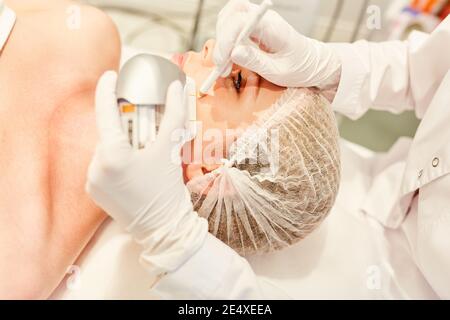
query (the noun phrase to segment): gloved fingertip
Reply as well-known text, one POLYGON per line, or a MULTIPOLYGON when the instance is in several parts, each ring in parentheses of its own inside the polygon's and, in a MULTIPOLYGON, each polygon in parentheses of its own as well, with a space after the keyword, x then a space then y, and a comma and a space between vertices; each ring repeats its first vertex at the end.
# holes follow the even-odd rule
POLYGON ((173 81, 169 86, 168 90, 168 94, 170 97, 169 93, 176 93, 177 91, 181 92, 183 90, 183 86, 180 80, 175 80, 177 81, 173 81))
POLYGON ((181 81, 177 80, 170 84, 167 93, 167 99, 166 106, 169 110, 176 106, 183 98, 183 94, 184 90, 181 81))
POLYGON ((223 77, 221 78, 225 78, 229 77, 233 69, 233 65, 230 65, 221 76, 223 77))
POLYGON ((112 70, 108 70, 101 76, 99 81, 98 84, 104 86, 110 87, 113 86, 115 87, 117 81, 118 75, 116 71, 112 70))
POLYGON ((116 94, 117 74, 115 71, 106 71, 98 81, 95 98, 95 108, 97 127, 99 134, 100 141, 111 143, 119 143, 123 138, 124 134, 122 127, 116 94))
POLYGON ((104 100, 109 100, 108 98, 115 95, 117 80, 118 77, 117 72, 111 70, 106 72, 100 77, 100 78, 97 84, 96 91, 96 97, 97 107, 99 107, 103 104, 101 102, 104 100))
POLYGON ((156 141, 164 146, 161 150, 168 150, 167 154, 170 154, 170 151, 175 143, 173 136, 179 132, 178 130, 184 130, 187 113, 187 106, 186 104, 187 100, 185 96, 184 87, 180 81, 174 81, 168 88, 166 104, 166 111, 161 123, 160 130, 156 141))
POLYGON ((252 53, 248 46, 244 46, 240 45, 242 46, 238 46, 232 51, 231 55, 232 61, 236 64, 243 66, 246 65, 251 58, 250 54, 251 55, 252 53))
POLYGON ((104 72, 103 77, 105 77, 113 79, 117 78, 118 74, 115 70, 108 70, 104 72))
POLYGON ((166 111, 166 118, 171 118, 173 122, 174 119, 183 118, 186 112, 184 105, 184 88, 181 81, 177 80, 170 84, 167 92, 166 111))
POLYGON ((215 66, 220 65, 224 62, 222 57, 222 53, 220 51, 219 46, 217 43, 214 49, 212 57, 212 60, 215 66))
POLYGON ((233 51, 231 56, 234 63, 252 71, 264 76, 264 71, 266 65, 270 64, 270 57, 259 49, 251 46, 247 46, 241 45, 243 46, 237 46, 233 51))

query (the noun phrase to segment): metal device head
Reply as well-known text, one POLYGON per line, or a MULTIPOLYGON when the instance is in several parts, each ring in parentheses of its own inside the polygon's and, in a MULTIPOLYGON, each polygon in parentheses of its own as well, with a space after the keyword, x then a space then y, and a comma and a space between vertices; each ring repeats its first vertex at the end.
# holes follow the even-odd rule
POLYGON ((168 89, 171 83, 178 80, 183 84, 185 96, 185 105, 180 107, 188 107, 188 118, 185 127, 188 133, 186 139, 190 140, 194 138, 196 134, 196 86, 194 81, 188 77, 174 64, 170 61, 159 56, 148 54, 139 54, 126 62, 119 74, 116 91, 122 116, 122 125, 128 132, 130 143, 135 147, 139 149, 144 147, 147 141, 155 140, 164 112, 168 89))
POLYGON ((124 99, 133 104, 138 105, 165 105, 167 90, 171 83, 177 80, 181 81, 184 86, 186 83, 186 76, 175 64, 161 57, 149 54, 140 54, 127 61, 121 70, 117 85, 117 94, 120 99, 124 99))

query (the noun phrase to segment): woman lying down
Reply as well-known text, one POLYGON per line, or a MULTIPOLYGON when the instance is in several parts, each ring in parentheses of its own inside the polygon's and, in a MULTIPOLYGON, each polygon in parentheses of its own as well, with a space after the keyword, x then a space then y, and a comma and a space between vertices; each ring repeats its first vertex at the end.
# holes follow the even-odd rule
MULTIPOLYGON (((259 254, 282 249, 298 242, 314 231, 327 216, 335 202, 340 180, 340 161, 336 121, 329 104, 320 94, 308 89, 287 89, 276 86, 250 71, 234 66, 230 77, 218 80, 211 94, 198 99, 198 119, 201 123, 201 135, 184 148, 185 177, 196 211, 209 222, 209 231, 218 238, 242 255, 259 254), (227 159, 226 164, 220 164, 220 159, 227 159), (217 137, 217 133, 224 135, 217 137)), ((212 60, 214 41, 210 39, 199 54, 192 52, 174 57, 174 61, 200 86, 214 67, 212 60)))
MULTIPOLYGON (((321 240, 309 245, 312 250, 301 258, 296 247, 309 239, 321 225, 330 212, 336 199, 340 180, 340 159, 336 121, 328 101, 314 90, 281 88, 267 81, 256 74, 235 65, 229 77, 218 80, 211 92, 197 101, 197 117, 202 126, 195 140, 183 147, 184 176, 196 213, 187 215, 172 223, 166 223, 172 215, 181 215, 191 209, 178 202, 187 189, 170 182, 179 179, 176 166, 164 167, 169 161, 166 150, 156 143, 139 152, 131 152, 125 133, 118 127, 110 132, 102 132, 102 141, 110 141, 111 145, 100 144, 91 169, 88 190, 100 204, 110 200, 113 193, 128 194, 135 184, 145 192, 131 203, 127 196, 105 209, 127 229, 144 248, 140 259, 146 270, 155 275, 168 265, 176 271, 177 266, 166 253, 173 243, 180 243, 171 252, 189 259, 191 255, 189 242, 203 234, 203 222, 207 222, 210 233, 218 238, 237 257, 236 252, 249 259, 261 257, 259 262, 283 264, 291 269, 281 273, 276 266, 277 275, 302 291, 306 288, 297 281, 308 277, 309 289, 313 283, 334 293, 322 293, 322 297, 340 297, 363 298, 372 297, 364 288, 366 271, 371 262, 354 262, 351 267, 344 263, 352 256, 345 245, 327 246, 327 259, 322 258, 321 240), (154 193, 164 197, 164 206, 157 208, 153 205, 158 197, 148 199, 148 193, 154 193), (150 161, 152 168, 161 168, 152 173, 144 169, 150 161), (288 261, 274 257, 278 254, 290 256, 288 261), (336 293, 350 286, 351 293, 336 293), (123 212, 129 211, 134 213, 130 220, 123 212), (155 161, 151 161, 146 155, 155 155, 155 161), (104 166, 100 159, 111 159, 104 166), (121 164, 122 155, 128 160, 121 164), (114 172, 120 172, 117 181, 114 172), (318 266, 310 265, 315 259, 318 266), (98 187, 105 184, 108 188, 98 187)), ((204 274, 204 281, 188 280, 199 278, 188 274, 181 275, 169 285, 167 281, 171 276, 170 271, 156 286, 154 292, 168 298, 212 298, 202 294, 208 287, 208 274, 204 274), (182 284, 196 282, 187 294, 182 284)), ((211 58, 215 43, 210 39, 199 53, 192 52, 172 58, 199 86, 214 68, 211 58)), ((114 118, 101 117, 103 110, 110 110, 116 99, 110 95, 115 79, 113 74, 106 74, 99 85, 100 98, 97 102, 99 129, 114 126, 114 118)), ((219 271, 226 266, 227 257, 209 260, 207 256, 204 262, 209 270, 219 271)), ((309 296, 297 293, 288 294, 294 298, 320 297, 315 288, 309 296)), ((357 238, 361 234, 358 230, 347 233, 357 238)), ((168 135, 161 125, 159 136, 168 135)), ((127 273, 126 269, 116 274, 120 277, 127 273)), ((169 102, 166 113, 173 112, 169 102)), ((343 236, 334 232, 335 240, 343 236)), ((229 285, 233 297, 233 281, 229 285)), ((105 252, 105 247, 99 247, 98 251, 105 252)), ((265 264, 257 263, 254 270, 265 264)), ((256 297, 251 292, 245 297, 256 297)), ((364 250, 372 252, 365 244, 364 250)), ((273 292, 266 297, 276 297, 273 292)))
MULTIPOLYGON (((92 8, 81 6, 83 23, 79 29, 73 30, 67 26, 67 8, 74 4, 68 1, 39 0, 29 4, 11 0, 5 3, 17 13, 17 22, 1 55, 0 81, 4 82, 0 95, 4 104, 23 111, 20 117, 9 118, 5 109, 2 125, 4 152, 0 161, 5 173, 2 180, 0 250, 0 298, 47 298, 63 278, 68 267, 72 265, 106 216, 89 199, 84 190, 87 165, 92 155, 96 139, 94 120, 93 97, 96 81, 103 70, 116 68, 120 52, 116 31, 107 18, 92 8), (98 39, 115 39, 105 44, 98 39), (38 39, 32 35, 40 29, 38 39)), ((221 166, 207 162, 184 165, 185 176, 196 209, 201 216, 208 219, 211 232, 242 255, 258 254, 282 249, 307 237, 327 216, 335 200, 339 184, 340 166, 335 119, 325 99, 310 90, 279 88, 253 73, 235 66, 232 77, 218 81, 213 95, 198 99, 198 120, 203 123, 203 132, 216 128, 225 135, 227 129, 238 129, 243 132, 234 143, 226 146, 223 154, 215 153, 216 159, 228 158, 228 164, 221 166), (269 138, 253 136, 254 127, 272 133, 269 138), (257 148, 252 150, 256 137, 257 148)), ((175 59, 182 69, 200 85, 213 67, 211 57, 214 41, 208 41, 201 53, 190 53, 175 59)), ((192 143, 193 150, 199 145, 206 149, 211 142, 201 136, 192 143)), ((193 153, 187 145, 185 154, 193 153)))
MULTIPOLYGON (((344 170, 344 198, 337 199, 341 170, 336 121, 327 100, 314 90, 280 88, 253 73, 235 65, 229 77, 218 80, 211 92, 197 101, 197 117, 202 126, 196 139, 183 148, 184 176, 189 192, 170 181, 182 180, 180 166, 165 167, 171 160, 158 149, 161 145, 151 145, 140 154, 131 154, 130 164, 125 163, 126 170, 118 169, 122 178, 115 180, 94 169, 89 181, 105 181, 108 188, 98 188, 99 184, 91 182, 90 193, 97 200, 111 201, 110 191, 130 194, 128 186, 139 184, 143 199, 129 203, 128 196, 123 198, 123 205, 134 207, 131 223, 115 205, 107 209, 133 236, 141 246, 133 246, 130 239, 109 224, 95 246, 80 260, 84 286, 77 291, 60 292, 54 297, 73 298, 123 298, 134 297, 195 298, 251 297, 308 299, 313 298, 381 298, 384 294, 369 279, 374 266, 381 266, 368 224, 357 217, 358 198, 364 184, 358 179, 359 169, 354 156, 344 170), (211 234, 203 248, 193 255, 188 243, 203 233, 206 228, 211 234), (148 199, 148 192, 163 195, 165 205, 157 210, 151 209, 157 198, 148 199), (163 264, 169 264, 173 270, 156 282, 154 278, 163 264), (197 213, 167 224, 171 217, 191 210, 192 202, 197 213), (181 268, 166 255, 167 251, 187 258, 181 268), (105 269, 109 275, 103 284, 99 283, 98 270, 105 269), (158 155, 152 160, 138 157, 154 154, 158 155), (187 195, 180 206, 180 192, 187 195), (137 274, 144 269, 152 276, 137 274), (166 250, 173 243, 180 243, 171 250, 166 250), (151 294, 147 289, 155 282, 151 294)), ((177 55, 172 59, 199 86, 213 69, 212 57, 215 41, 209 40, 201 52, 177 55)), ((115 78, 111 75, 98 85, 105 93, 113 91, 115 78)), ((108 154, 110 159, 130 148, 125 136, 125 142, 108 154)), ((110 110, 116 99, 107 94, 111 101, 100 108, 110 110)), ((343 148, 344 157, 353 156, 343 148)), ((112 126, 110 120, 102 125, 112 126)), ((171 111, 168 102, 166 113, 171 111)))

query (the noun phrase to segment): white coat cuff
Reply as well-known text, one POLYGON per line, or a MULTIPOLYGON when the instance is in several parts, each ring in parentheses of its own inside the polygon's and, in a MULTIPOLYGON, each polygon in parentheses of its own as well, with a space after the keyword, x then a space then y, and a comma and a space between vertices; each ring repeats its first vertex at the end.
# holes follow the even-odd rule
POLYGON ((196 252, 193 257, 176 271, 165 275, 152 289, 154 293, 163 299, 211 299, 222 284, 237 254, 230 248, 210 234, 207 235, 204 245, 196 252))
POLYGON ((341 78, 337 92, 333 102, 333 107, 334 111, 345 115, 350 118, 355 120, 364 114, 366 110, 363 108, 365 107, 361 98, 361 93, 363 89, 364 81, 367 77, 368 72, 367 67, 357 53, 357 44, 334 43, 329 45, 333 48, 340 58, 342 65, 341 78))

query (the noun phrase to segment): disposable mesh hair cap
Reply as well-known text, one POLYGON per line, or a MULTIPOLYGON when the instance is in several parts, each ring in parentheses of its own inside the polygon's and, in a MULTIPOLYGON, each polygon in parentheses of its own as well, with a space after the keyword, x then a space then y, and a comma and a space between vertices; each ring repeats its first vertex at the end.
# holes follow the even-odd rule
POLYGON ((249 255, 271 252, 285 248, 302 240, 314 231, 328 215, 335 201, 338 192, 340 180, 340 159, 337 123, 329 102, 322 96, 310 89, 287 89, 281 98, 235 141, 231 148, 225 166, 205 176, 191 180, 188 184, 195 210, 209 222, 209 231, 219 239, 242 255, 249 255))

